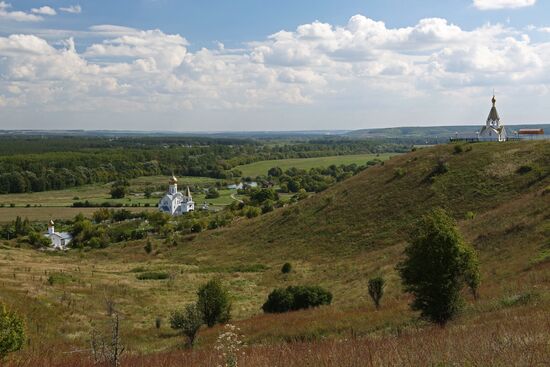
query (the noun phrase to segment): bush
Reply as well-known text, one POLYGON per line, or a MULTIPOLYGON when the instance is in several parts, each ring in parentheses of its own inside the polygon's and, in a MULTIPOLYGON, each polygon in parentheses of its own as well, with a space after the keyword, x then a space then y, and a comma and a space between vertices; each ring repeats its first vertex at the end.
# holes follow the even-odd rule
POLYGON ((36 248, 51 246, 51 240, 40 233, 36 232, 31 232, 30 234, 29 232, 28 240, 31 245, 36 248))
POLYGON ((210 188, 207 192, 205 196, 206 199, 212 199, 221 197, 219 191, 215 188, 210 188))
POLYGON ((517 169, 517 173, 520 174, 525 174, 530 172, 534 169, 531 166, 527 165, 522 165, 517 169))
POLYGON ((9 353, 17 351, 23 347, 25 340, 24 324, 21 318, 20 318, 14 313, 7 310, 3 303, 0 307, 0 363, 9 353))
POLYGON ((204 323, 211 327, 218 323, 225 323, 229 321, 231 317, 230 313, 231 309, 231 305, 228 292, 223 286, 219 279, 213 279, 200 287, 197 293, 198 297, 197 306, 203 316, 204 323))
POLYGON ((261 214, 261 209, 256 207, 250 207, 252 206, 244 208, 244 212, 245 216, 250 219, 258 216, 261 214))
POLYGON ((144 249, 147 254, 150 254, 152 252, 153 248, 151 241, 148 240, 145 245, 144 248, 144 249))
POLYGON ((169 274, 165 272, 142 272, 144 273, 140 273, 135 277, 139 280, 164 280, 169 278, 169 274))
POLYGON ((195 223, 194 223, 191 228, 191 232, 195 233, 199 233, 202 232, 203 228, 202 224, 199 222, 195 223))
POLYGON ((48 278, 48 284, 52 286, 56 284, 66 284, 72 282, 76 281, 75 280, 71 275, 62 273, 52 273, 48 278))
POLYGON ((323 305, 329 305, 332 301, 332 295, 329 291, 317 286, 290 286, 285 289, 281 288, 273 290, 268 296, 267 300, 262 307, 263 311, 267 313, 279 313, 315 307, 323 305))
POLYGON ((406 174, 406 170, 403 168, 399 167, 394 169, 394 177, 397 178, 401 178, 405 176, 406 174))
POLYGON ((202 313, 196 304, 190 304, 182 311, 174 311, 171 316, 170 319, 171 328, 179 331, 188 338, 187 346, 192 347, 196 338, 197 333, 204 322, 202 313))
POLYGON ((444 210, 436 209, 421 218, 416 227, 405 250, 405 259, 396 266, 401 278, 405 290, 413 295, 414 299, 411 305, 412 309, 421 311, 421 316, 442 326, 455 316, 461 305, 461 299, 460 292, 464 285, 468 285, 474 294, 479 283, 479 275, 477 259, 473 249, 466 245, 457 229, 453 220, 448 216, 444 210))
POLYGON ((284 274, 290 273, 292 270, 292 265, 288 262, 284 264, 281 269, 281 272, 284 274))
POLYGON ((459 154, 463 152, 463 148, 462 145, 455 145, 453 149, 454 154, 459 154))

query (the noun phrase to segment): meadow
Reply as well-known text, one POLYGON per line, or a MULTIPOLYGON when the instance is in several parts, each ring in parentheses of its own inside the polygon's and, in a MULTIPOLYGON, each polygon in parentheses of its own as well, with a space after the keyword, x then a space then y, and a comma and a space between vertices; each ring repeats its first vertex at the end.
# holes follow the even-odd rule
MULTIPOLYGON (((88 201, 98 205, 105 202, 115 205, 122 205, 132 211, 155 210, 160 197, 165 191, 158 191, 150 198, 146 198, 143 193, 146 186, 160 187, 168 186, 168 178, 164 176, 147 176, 129 180, 130 185, 129 189, 130 193, 123 199, 112 199, 110 195, 111 184, 94 184, 70 188, 70 189, 30 193, 0 195, 0 223, 12 221, 17 216, 25 217, 32 221, 46 221, 52 219, 69 219, 80 213, 89 216, 98 208, 72 208, 73 203, 88 201)), ((236 190, 220 190, 220 198, 205 199, 205 194, 199 193, 194 195, 194 199, 198 206, 207 201, 211 208, 216 210, 235 201, 231 196, 236 194, 236 190)), ((180 177, 180 190, 184 190, 186 186, 199 185, 204 186, 213 185, 221 180, 204 177, 187 177, 180 177)))
POLYGON ((349 165, 351 164, 364 165, 367 161, 376 159, 385 160, 397 154, 395 153, 382 153, 378 154, 366 154, 344 155, 326 157, 310 158, 300 158, 273 160, 261 161, 245 165, 238 166, 235 168, 241 171, 243 177, 255 177, 261 175, 267 175, 269 168, 278 167, 284 171, 290 168, 295 168, 307 170, 319 167, 327 167, 331 165, 349 165))

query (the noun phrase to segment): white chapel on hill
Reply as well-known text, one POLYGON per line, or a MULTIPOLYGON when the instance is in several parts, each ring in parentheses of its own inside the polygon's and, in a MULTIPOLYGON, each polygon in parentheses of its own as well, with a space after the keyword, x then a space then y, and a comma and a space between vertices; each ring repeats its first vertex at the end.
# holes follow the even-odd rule
POLYGON ((177 186, 178 179, 174 176, 172 176, 169 182, 169 186, 168 191, 164 197, 160 200, 159 205, 159 210, 174 216, 180 215, 194 210, 194 204, 191 193, 189 187, 187 187, 185 195, 178 191, 177 186))
POLYGON ((507 133, 505 128, 503 124, 500 119, 498 112, 496 108, 496 99, 493 94, 492 103, 492 107, 486 121, 486 125, 482 127, 478 134, 478 139, 484 141, 497 141, 501 142, 507 140, 507 133))

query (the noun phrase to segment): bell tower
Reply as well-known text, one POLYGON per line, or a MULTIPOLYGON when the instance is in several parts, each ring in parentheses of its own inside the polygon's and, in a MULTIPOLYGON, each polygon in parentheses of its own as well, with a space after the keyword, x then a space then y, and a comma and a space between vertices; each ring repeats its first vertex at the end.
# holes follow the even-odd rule
POLYGON ((169 194, 174 195, 177 193, 177 178, 173 175, 170 180, 169 183, 169 194))

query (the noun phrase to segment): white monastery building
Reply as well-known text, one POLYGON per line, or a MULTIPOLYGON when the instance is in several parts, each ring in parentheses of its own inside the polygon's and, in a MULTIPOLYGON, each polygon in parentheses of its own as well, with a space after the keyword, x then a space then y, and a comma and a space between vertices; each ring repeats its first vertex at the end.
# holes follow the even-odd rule
POLYGON ((69 247, 68 246, 72 240, 72 235, 67 232, 55 232, 54 222, 51 219, 48 225, 48 232, 44 236, 50 239, 54 249, 65 250, 69 247))
POLYGON ((489 115, 486 121, 486 125, 478 132, 478 140, 483 141, 497 141, 501 142, 507 140, 507 133, 505 128, 503 124, 501 123, 499 115, 495 105, 496 105, 496 99, 493 94, 492 103, 492 107, 490 111, 489 115))
POLYGON ((185 195, 177 191, 177 178, 173 176, 172 177, 169 182, 169 186, 167 194, 161 199, 158 206, 160 211, 167 213, 173 216, 181 215, 189 212, 194 210, 194 204, 191 193, 188 186, 185 195))

